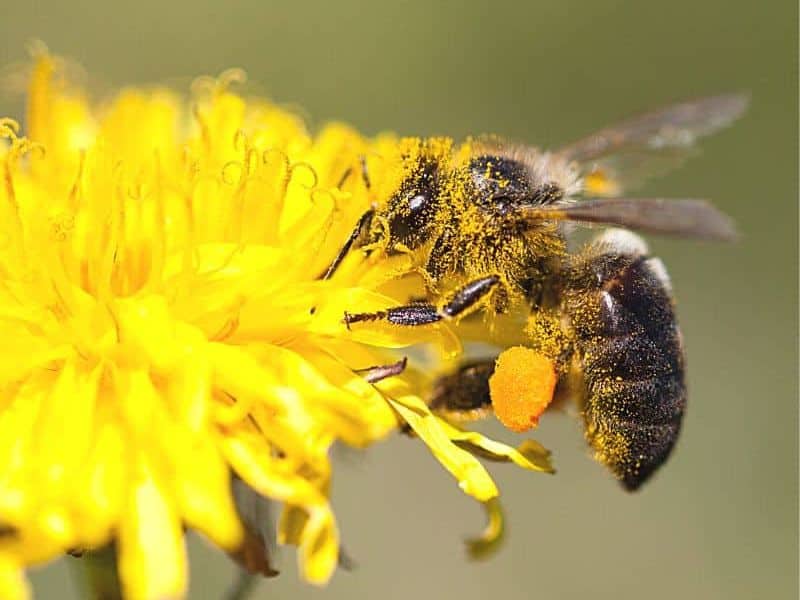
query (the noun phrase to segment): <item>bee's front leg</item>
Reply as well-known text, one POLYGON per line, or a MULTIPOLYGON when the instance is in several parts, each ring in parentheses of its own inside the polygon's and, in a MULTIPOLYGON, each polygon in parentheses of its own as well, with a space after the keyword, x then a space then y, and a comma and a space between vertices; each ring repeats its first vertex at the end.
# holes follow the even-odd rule
POLYGON ((370 208, 362 215, 348 238, 340 249, 337 255, 321 277, 323 281, 331 278, 341 263, 350 251, 354 244, 362 239, 369 230, 376 212, 374 208, 370 208))

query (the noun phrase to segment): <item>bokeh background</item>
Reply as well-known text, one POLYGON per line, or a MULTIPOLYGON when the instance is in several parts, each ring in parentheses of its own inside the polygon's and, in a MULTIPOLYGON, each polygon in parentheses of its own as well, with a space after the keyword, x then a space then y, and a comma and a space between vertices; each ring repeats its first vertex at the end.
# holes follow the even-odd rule
MULTIPOLYGON (((125 4, 95 0, 5 2, 0 26, 0 65, 25 60, 24 44, 34 36, 85 66, 96 89, 126 83, 171 82, 184 86, 191 77, 240 65, 273 98, 305 107, 313 128, 329 119, 344 119, 370 134, 389 128, 403 133, 465 135, 489 131, 543 146, 562 143, 639 110, 683 98, 731 90, 750 90, 753 107, 742 121, 703 145, 704 154, 673 174, 648 186, 646 193, 711 197, 735 217, 744 237, 737 246, 651 240, 672 273, 688 350, 690 403, 682 439, 669 465, 640 494, 626 495, 587 455, 577 421, 562 414, 542 419, 537 438, 554 450, 559 473, 553 478, 502 466, 493 469, 504 493, 510 528, 507 546, 490 563, 468 563, 460 539, 482 528, 482 514, 419 443, 397 437, 361 455, 343 455, 334 482, 334 500, 347 548, 360 565, 353 573, 339 572, 327 589, 312 589, 298 580, 292 551, 281 556, 282 577, 259 584, 254 597, 271 599, 550 598, 750 599, 797 598, 798 539, 797 372, 797 7, 794 0, 757 3, 746 0, 548 0, 473 2, 294 2, 183 0, 139 0, 125 4)), ((235 574, 226 559, 196 538, 191 538, 192 599, 221 598, 235 574)), ((65 559, 32 574, 38 597, 83 597, 65 559)), ((0 94, 0 113, 21 117, 20 98, 0 94)), ((490 422, 487 429, 508 440, 514 437, 490 422)))

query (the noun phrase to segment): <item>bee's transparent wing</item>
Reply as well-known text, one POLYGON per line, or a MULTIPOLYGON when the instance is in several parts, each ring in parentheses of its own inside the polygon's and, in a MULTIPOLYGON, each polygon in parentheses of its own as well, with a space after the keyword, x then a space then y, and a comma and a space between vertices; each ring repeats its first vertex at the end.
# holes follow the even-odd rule
POLYGON ((697 139, 711 134, 727 126, 744 112, 749 102, 748 95, 735 93, 709 97, 677 104, 635 117, 599 131, 557 150, 556 155, 578 163, 585 178, 585 194, 596 196, 615 196, 640 184, 648 178, 664 173, 680 165, 694 150, 693 145, 697 139))
POLYGON ((717 209, 709 201, 698 199, 624 198, 591 198, 572 203, 558 203, 546 206, 523 209, 524 216, 532 221, 559 220, 590 224, 615 225, 643 232, 691 238, 721 241, 731 241, 737 239, 737 232, 732 219, 717 209))

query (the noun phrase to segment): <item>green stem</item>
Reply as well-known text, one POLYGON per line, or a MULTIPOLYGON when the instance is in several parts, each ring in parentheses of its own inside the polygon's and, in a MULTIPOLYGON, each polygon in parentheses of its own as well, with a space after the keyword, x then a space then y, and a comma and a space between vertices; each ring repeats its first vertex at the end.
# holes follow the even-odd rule
POLYGON ((244 600, 249 597, 255 586, 258 580, 257 576, 243 569, 240 569, 236 580, 233 586, 228 592, 224 600, 244 600))

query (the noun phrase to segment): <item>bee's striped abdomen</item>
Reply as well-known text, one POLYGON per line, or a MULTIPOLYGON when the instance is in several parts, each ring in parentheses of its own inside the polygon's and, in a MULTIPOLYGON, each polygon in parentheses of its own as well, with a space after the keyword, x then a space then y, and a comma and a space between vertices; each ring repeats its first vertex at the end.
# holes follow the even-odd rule
POLYGON ((683 350, 674 312, 666 273, 660 259, 647 257, 645 244, 634 234, 620 230, 611 230, 590 246, 588 251, 577 258, 568 273, 564 301, 575 337, 575 345, 582 369, 584 386, 583 408, 587 437, 601 462, 606 463, 627 489, 635 490, 666 460, 678 436, 686 403, 683 350))

